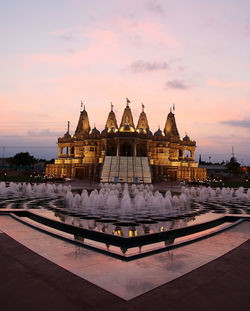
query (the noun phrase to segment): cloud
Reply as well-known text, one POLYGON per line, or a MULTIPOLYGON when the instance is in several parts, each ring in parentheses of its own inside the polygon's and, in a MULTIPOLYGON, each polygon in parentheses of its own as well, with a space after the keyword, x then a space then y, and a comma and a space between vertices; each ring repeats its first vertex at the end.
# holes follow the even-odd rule
POLYGON ((70 42, 73 41, 73 36, 72 35, 68 35, 64 34, 65 35, 61 35, 60 37, 62 40, 70 42))
POLYGON ((172 81, 168 81, 166 84, 166 88, 181 89, 183 90, 188 88, 189 86, 182 80, 170 80, 172 81))
MULTIPOLYGON (((99 71, 105 71, 124 67, 124 64, 129 64, 131 61, 131 56, 139 46, 141 50, 156 49, 161 54, 163 48, 174 49, 175 51, 181 46, 176 37, 167 29, 163 23, 157 20, 152 21, 148 20, 140 20, 132 21, 127 18, 123 18, 115 16, 107 20, 97 22, 93 25, 72 29, 53 32, 52 35, 57 37, 64 36, 69 36, 73 35, 73 39, 77 39, 79 43, 84 42, 83 46, 79 45, 75 51, 75 47, 70 47, 65 51, 48 51, 26 54, 23 58, 23 65, 27 70, 36 67, 41 66, 44 71, 44 64, 50 68, 58 68, 62 71, 62 68, 78 69, 83 66, 85 70, 91 69, 93 73, 93 68, 99 71)), ((135 62, 132 67, 140 71, 137 67, 145 67, 144 71, 160 69, 166 69, 168 64, 165 62, 147 62, 139 61, 139 63, 135 62)))
POLYGON ((228 125, 236 127, 246 128, 250 128, 250 118, 244 118, 246 119, 238 120, 232 120, 222 121, 221 124, 228 125))
POLYGON ((89 67, 90 66, 97 66, 103 64, 107 65, 111 63, 114 64, 117 62, 120 63, 127 57, 125 51, 121 49, 120 38, 115 32, 111 30, 107 30, 96 28, 85 28, 85 32, 81 35, 88 41, 86 48, 77 50, 71 49, 67 50, 67 52, 39 53, 31 54, 27 55, 27 61, 30 65, 48 64, 54 67, 62 66, 71 68, 83 66, 89 67))
POLYGON ((162 14, 164 11, 162 6, 159 2, 155 1, 147 1, 145 4, 146 9, 151 12, 157 13, 158 14, 162 14))
POLYGON ((73 41, 74 38, 72 34, 72 29, 64 29, 60 30, 57 30, 50 33, 50 34, 59 38, 65 41, 73 41))
POLYGON ((31 131, 27 131, 27 136, 40 137, 52 137, 57 136, 57 137, 62 135, 62 132, 58 132, 50 131, 50 129, 44 129, 46 130, 42 130, 38 132, 31 131))
POLYGON ((163 61, 148 61, 139 60, 132 62, 128 67, 128 69, 134 73, 141 73, 153 71, 166 70, 169 68, 168 63, 163 61))
POLYGON ((210 140, 222 142, 236 140, 234 139, 238 139, 238 137, 234 135, 224 136, 218 135, 214 135, 212 136, 207 136, 206 138, 210 139, 210 140))
POLYGON ((20 135, 0 135, 1 138, 19 138, 23 136, 20 135))
POLYGON ((216 80, 210 79, 208 81, 207 79, 207 84, 211 86, 219 87, 224 88, 250 88, 250 83, 237 81, 229 82, 221 82, 216 80))

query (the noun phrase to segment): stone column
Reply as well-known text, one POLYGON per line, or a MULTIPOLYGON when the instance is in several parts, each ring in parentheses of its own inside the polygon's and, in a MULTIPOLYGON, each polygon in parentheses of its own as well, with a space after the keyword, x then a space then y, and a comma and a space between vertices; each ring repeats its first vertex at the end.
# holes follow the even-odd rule
POLYGON ((149 153, 150 145, 148 141, 147 141, 146 145, 147 151, 147 157, 149 157, 149 153))
POLYGON ((120 141, 118 141, 117 144, 117 149, 116 156, 120 156, 120 141))
POLYGON ((136 143, 134 141, 133 148, 133 156, 136 157, 137 156, 136 153, 136 143))
POLYGON ((194 159, 194 150, 190 150, 191 154, 191 157, 193 161, 194 159))
POLYGON ((58 156, 60 157, 62 154, 62 147, 60 146, 58 146, 59 150, 59 152, 58 156))

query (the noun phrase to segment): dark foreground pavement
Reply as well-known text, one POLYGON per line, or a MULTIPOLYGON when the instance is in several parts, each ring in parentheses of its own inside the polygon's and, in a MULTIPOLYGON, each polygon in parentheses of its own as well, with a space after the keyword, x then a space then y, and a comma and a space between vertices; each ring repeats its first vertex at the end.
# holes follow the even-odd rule
POLYGON ((156 311, 161 310, 183 310, 188 311, 205 310, 236 310, 241 311, 250 310, 250 240, 221 257, 179 278, 131 300, 126 301, 71 273, 33 252, 3 233, 0 233, 0 311, 12 311, 21 310, 30 311, 48 310, 59 311, 89 310, 93 311, 97 310, 106 311, 141 310, 145 311, 150 310, 156 311))

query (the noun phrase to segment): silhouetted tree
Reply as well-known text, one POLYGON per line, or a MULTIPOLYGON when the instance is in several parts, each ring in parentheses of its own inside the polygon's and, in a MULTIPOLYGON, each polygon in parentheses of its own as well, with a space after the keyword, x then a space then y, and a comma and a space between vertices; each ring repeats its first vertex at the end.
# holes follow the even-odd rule
POLYGON ((235 157, 231 157, 230 161, 227 163, 227 167, 230 172, 234 174, 236 174, 240 173, 240 163, 238 163, 236 158, 235 157))
POLYGON ((46 164, 54 164, 55 159, 53 158, 50 160, 45 160, 46 162, 46 164))
POLYGON ((11 165, 22 166, 27 166, 34 165, 36 161, 36 159, 27 152, 20 152, 22 153, 18 153, 13 157, 9 158, 9 162, 11 165))

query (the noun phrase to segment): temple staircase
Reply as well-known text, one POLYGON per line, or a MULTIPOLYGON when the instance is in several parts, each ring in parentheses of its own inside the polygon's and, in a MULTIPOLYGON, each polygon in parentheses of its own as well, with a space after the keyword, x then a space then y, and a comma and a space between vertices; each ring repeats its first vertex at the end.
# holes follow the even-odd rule
POLYGON ((150 167, 148 157, 134 157, 112 156, 105 156, 101 174, 101 182, 106 183, 104 182, 121 183, 151 183, 152 181, 150 167))

